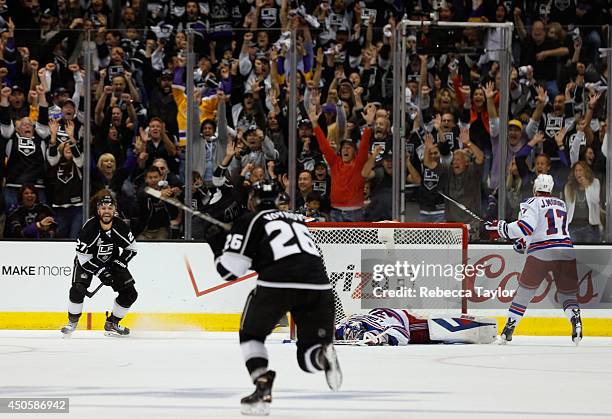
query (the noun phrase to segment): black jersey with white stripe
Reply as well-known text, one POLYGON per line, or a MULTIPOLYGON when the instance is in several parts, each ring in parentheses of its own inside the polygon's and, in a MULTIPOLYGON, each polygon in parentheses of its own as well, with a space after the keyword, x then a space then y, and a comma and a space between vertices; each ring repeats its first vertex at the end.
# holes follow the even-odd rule
POLYGON ((135 239, 127 224, 121 219, 115 216, 112 221, 112 227, 106 231, 101 228, 100 220, 96 217, 92 217, 84 224, 77 238, 76 247, 77 259, 82 268, 89 273, 92 274, 97 272, 104 267, 109 267, 112 262, 116 260, 126 264, 135 256, 137 251, 135 239))
POLYGON ((276 210, 265 210, 259 212, 246 214, 235 222, 227 237, 223 253, 217 261, 219 272, 227 279, 241 276, 250 268, 258 273, 258 286, 281 288, 314 289, 330 289, 330 284, 320 254, 308 229, 303 215, 276 210))

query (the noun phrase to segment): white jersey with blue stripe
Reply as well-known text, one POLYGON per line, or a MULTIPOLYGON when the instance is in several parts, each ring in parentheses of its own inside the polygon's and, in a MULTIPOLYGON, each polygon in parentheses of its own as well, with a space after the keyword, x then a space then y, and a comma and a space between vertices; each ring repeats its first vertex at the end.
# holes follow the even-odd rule
POLYGON ((543 196, 538 196, 529 199, 521 204, 518 220, 507 225, 508 236, 513 239, 523 237, 527 244, 527 254, 542 260, 570 260, 575 258, 572 242, 568 232, 567 209, 564 201, 555 197, 543 196))
POLYGON ((336 326, 336 338, 342 340, 344 335, 344 328, 350 322, 360 322, 367 331, 375 335, 385 333, 388 337, 388 344, 392 346, 400 346, 407 345, 410 340, 409 322, 408 311, 401 309, 387 309, 381 308, 371 310, 366 314, 358 314, 352 315, 344 321, 336 326))

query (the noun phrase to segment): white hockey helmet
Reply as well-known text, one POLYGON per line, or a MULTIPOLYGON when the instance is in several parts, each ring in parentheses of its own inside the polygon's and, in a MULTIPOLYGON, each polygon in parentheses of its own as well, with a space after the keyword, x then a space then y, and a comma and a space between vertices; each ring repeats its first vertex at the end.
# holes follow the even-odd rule
POLYGON ((552 176, 547 174, 539 174, 534 181, 534 185, 533 190, 534 194, 537 192, 551 193, 553 189, 554 185, 554 181, 552 176))

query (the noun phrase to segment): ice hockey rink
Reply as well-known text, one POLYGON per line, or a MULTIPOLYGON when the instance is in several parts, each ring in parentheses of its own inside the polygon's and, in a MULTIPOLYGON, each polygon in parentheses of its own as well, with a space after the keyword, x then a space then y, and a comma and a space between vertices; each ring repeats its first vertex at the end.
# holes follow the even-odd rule
MULTIPOLYGON (((271 417, 286 418, 560 418, 612 417, 610 386, 612 379, 612 339, 586 337, 578 348, 566 337, 516 337, 510 345, 414 345, 406 347, 370 347, 336 346, 345 377, 342 391, 335 393, 329 392, 323 375, 304 374, 297 365, 294 344, 282 344, 284 334, 271 335, 268 346, 272 368, 277 371, 271 417)), ((134 332, 130 338, 107 338, 98 331, 77 331, 71 339, 62 339, 57 331, 4 331, 0 332, 0 393, 2 398, 47 397, 69 397, 70 414, 8 414, 0 417, 38 418, 53 417, 92 418, 240 418, 239 399, 253 390, 243 364, 236 333, 174 332, 134 332)))

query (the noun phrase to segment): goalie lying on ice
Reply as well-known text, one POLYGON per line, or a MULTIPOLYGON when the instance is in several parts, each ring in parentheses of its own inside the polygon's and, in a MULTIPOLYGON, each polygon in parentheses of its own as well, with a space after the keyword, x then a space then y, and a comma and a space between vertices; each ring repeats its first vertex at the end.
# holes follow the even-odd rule
POLYGON ((421 318, 410 314, 408 310, 402 309, 388 309, 381 308, 372 310, 365 314, 354 314, 337 324, 335 330, 335 337, 336 343, 363 345, 380 345, 401 346, 409 344, 446 343, 494 343, 497 333, 497 324, 495 319, 462 315, 458 317, 443 316, 426 318, 421 318))

